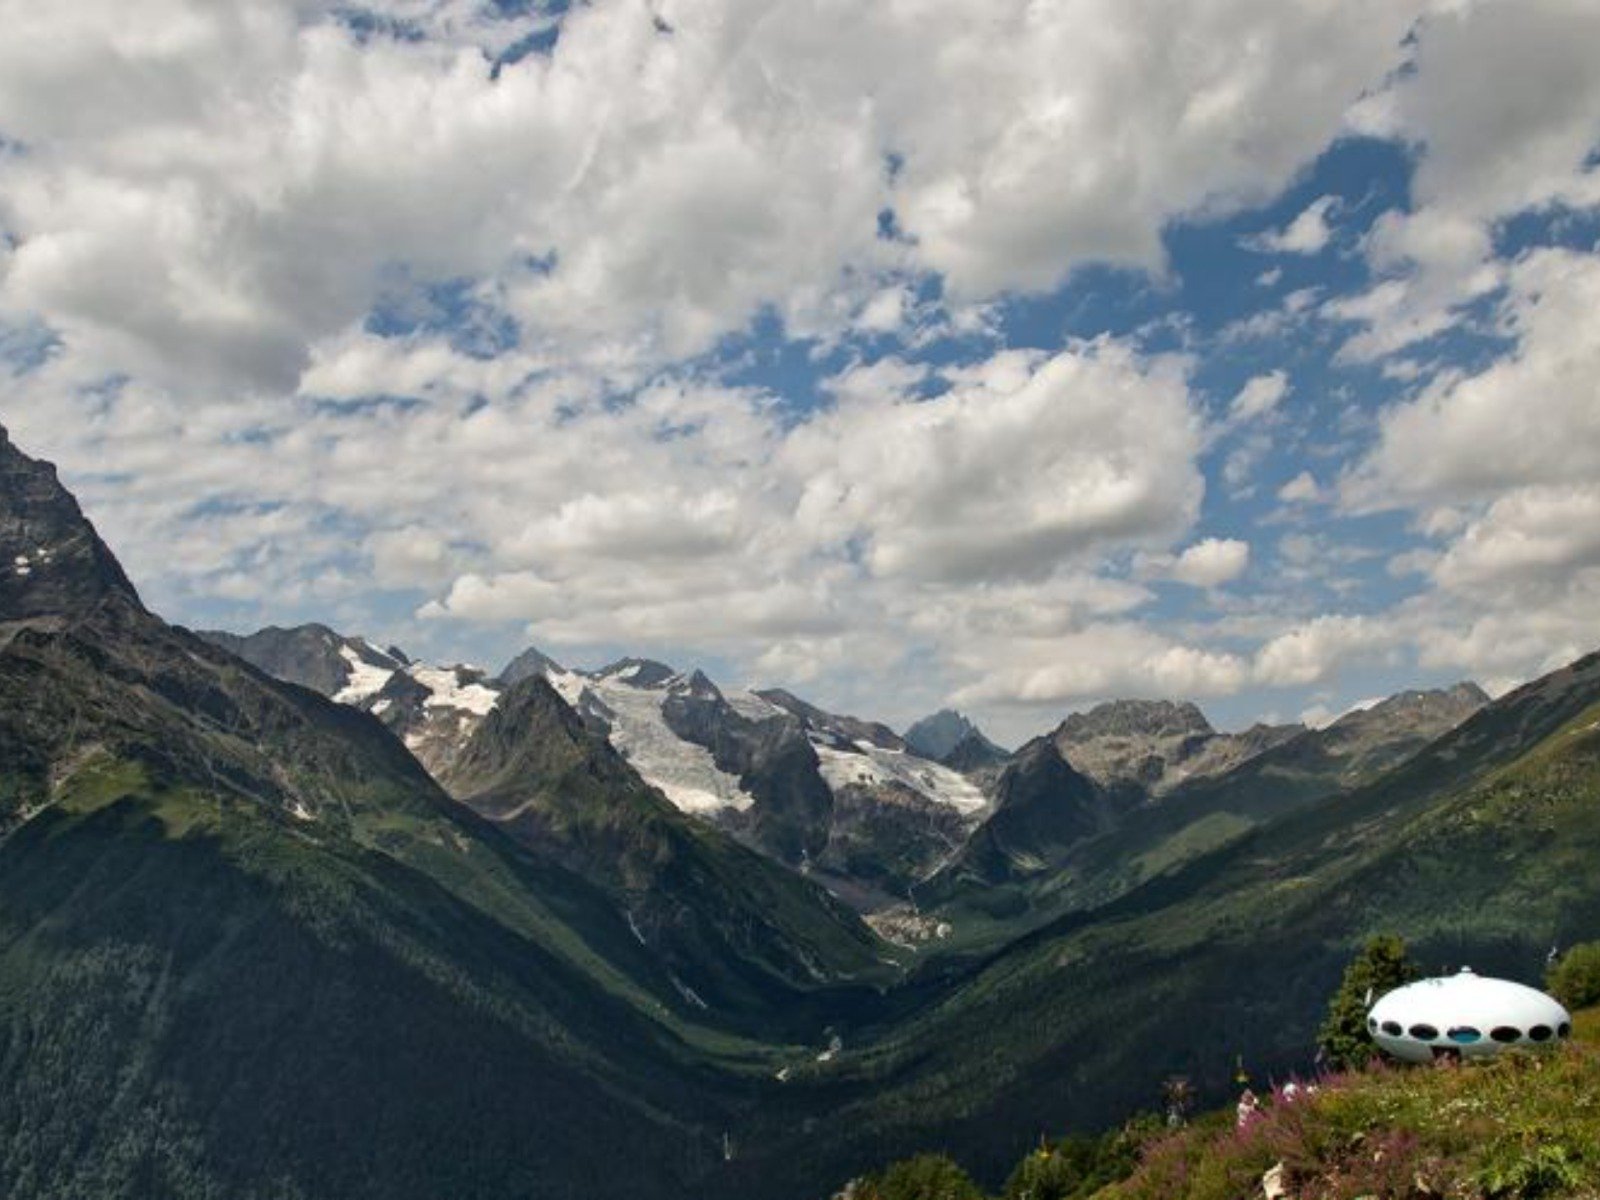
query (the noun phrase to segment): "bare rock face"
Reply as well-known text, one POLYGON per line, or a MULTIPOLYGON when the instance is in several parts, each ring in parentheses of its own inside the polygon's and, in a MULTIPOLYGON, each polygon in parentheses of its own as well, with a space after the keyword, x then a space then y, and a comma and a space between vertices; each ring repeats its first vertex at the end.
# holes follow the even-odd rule
POLYGON ((1185 781, 1224 773, 1255 755, 1304 731, 1304 726, 1257 726, 1241 734, 1218 733, 1194 703, 1144 700, 1121 700, 1102 704, 1085 713, 1072 713, 1050 737, 1071 764, 1104 788, 1126 796, 1159 796, 1185 781))
POLYGON ((199 631, 202 637, 250 662, 274 677, 306 687, 334 699, 351 685, 352 675, 363 666, 375 671, 396 672, 407 662, 397 650, 380 651, 362 639, 344 636, 322 624, 313 623, 292 627, 269 626, 245 636, 218 630, 199 631))
POLYGON ((957 763, 965 762, 974 765, 988 765, 1006 758, 1006 752, 987 738, 971 720, 956 710, 944 709, 914 723, 907 731, 905 740, 909 748, 924 757, 942 762, 959 771, 969 769, 957 763))
POLYGON ((1372 706, 1351 711, 1318 733, 1326 753, 1341 760, 1341 785, 1352 786, 1370 779, 1403 761, 1428 743, 1461 724, 1489 702, 1489 697, 1475 682, 1466 681, 1444 689, 1402 691, 1372 706))
POLYGON ((135 588, 69 492, 61 485, 54 465, 21 454, 0 427, 0 617, 7 621, 59 620, 82 616, 113 596, 141 608, 135 588))
POLYGON ((704 675, 696 671, 666 697, 661 712, 669 728, 680 738, 709 750, 718 768, 736 777, 757 802, 742 816, 747 827, 740 831, 783 862, 801 863, 816 857, 827 843, 835 798, 821 774, 819 762, 802 719, 782 710, 760 721, 739 713, 704 675))

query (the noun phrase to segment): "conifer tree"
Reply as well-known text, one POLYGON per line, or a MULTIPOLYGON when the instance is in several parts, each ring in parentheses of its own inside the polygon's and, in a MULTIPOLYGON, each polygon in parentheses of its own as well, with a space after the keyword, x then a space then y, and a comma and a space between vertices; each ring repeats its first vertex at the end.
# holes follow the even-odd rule
POLYGON ((1378 1053, 1367 1027, 1367 1014, 1372 1004, 1388 991, 1418 978, 1419 972, 1408 956, 1404 939, 1388 934, 1372 937, 1346 969, 1341 983, 1331 1000, 1317 1039, 1323 1060, 1330 1069, 1343 1070, 1362 1066, 1378 1053))

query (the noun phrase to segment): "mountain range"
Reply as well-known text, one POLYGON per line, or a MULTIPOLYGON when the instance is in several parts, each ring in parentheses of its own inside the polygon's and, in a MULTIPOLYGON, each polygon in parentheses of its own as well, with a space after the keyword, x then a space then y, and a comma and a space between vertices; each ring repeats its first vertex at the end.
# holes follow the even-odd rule
POLYGON ((322 626, 196 636, 153 615, 54 472, 0 435, 0 753, 0 1192, 9 1197, 610 1197, 787 1200, 826 1195, 860 1168, 927 1147, 948 1148, 991 1175, 1015 1159, 1033 1130, 1101 1127, 1155 1101, 1162 1078, 1179 1071, 1216 1097, 1245 1053, 1257 1073, 1303 1067, 1321 1005, 1355 944, 1379 929, 1405 934, 1424 961, 1530 976, 1550 945, 1595 936, 1600 885, 1588 868, 1600 843, 1600 654, 1491 701, 1473 686, 1402 694, 1317 729, 1279 726, 1219 734, 1191 704, 1123 700, 1075 715, 1008 754, 955 713, 907 729, 829 712, 783 690, 744 691, 644 658, 579 672, 531 649, 499 672, 427 664, 322 626))

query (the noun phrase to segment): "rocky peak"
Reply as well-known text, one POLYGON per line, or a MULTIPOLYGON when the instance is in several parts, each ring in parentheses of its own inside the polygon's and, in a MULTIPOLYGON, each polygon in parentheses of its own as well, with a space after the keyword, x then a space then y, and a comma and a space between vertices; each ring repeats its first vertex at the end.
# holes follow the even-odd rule
POLYGON ((347 637, 318 622, 289 627, 270 626, 244 636, 221 631, 200 631, 200 636, 242 658, 272 676, 306 687, 332 698, 347 699, 343 693, 359 675, 367 691, 376 691, 390 675, 406 665, 405 657, 395 651, 378 650, 360 637, 347 637))
POLYGON ((454 760, 441 770, 442 780, 458 798, 513 783, 521 775, 541 778, 562 774, 581 761, 588 776, 605 783, 632 787, 635 783, 631 771, 607 743, 590 732, 577 712, 567 704, 541 674, 524 678, 500 695, 498 704, 484 717, 454 760))
POLYGON ((807 702, 784 689, 766 689, 755 693, 760 698, 798 719, 807 729, 830 735, 835 740, 848 744, 860 741, 888 750, 903 750, 907 748, 905 742, 884 723, 829 712, 807 702))
POLYGON ((557 662, 534 647, 529 647, 512 659, 499 674, 498 681, 502 686, 509 687, 527 678, 535 676, 545 676, 551 673, 561 673, 563 669, 557 662))
POLYGON ((1112 701, 1098 705, 1084 713, 1073 713, 1066 718, 1054 736, 1059 745, 1106 737, 1178 738, 1209 735, 1216 732, 1198 707, 1191 702, 1134 699, 1112 701))
POLYGON ((679 675, 668 682, 668 689, 673 695, 685 696, 708 701, 720 701, 724 699, 723 694, 714 682, 699 669, 695 669, 687 676, 679 675))
POLYGON ((938 760, 944 765, 964 774, 971 774, 995 767, 1007 760, 1007 753, 993 743, 978 730, 974 728, 952 749, 938 760))
POLYGON ((81 617, 111 597, 118 597, 142 609, 136 591, 71 494, 60 483, 54 465, 23 455, 0 427, 0 620, 81 617))
POLYGON ((1453 727, 1489 702, 1489 697, 1475 682, 1465 681, 1448 688, 1402 691, 1370 706, 1344 714, 1330 728, 1356 729, 1377 725, 1391 728, 1397 723, 1421 725, 1430 729, 1443 725, 1453 727))
POLYGON ((976 878, 992 885, 1046 871, 1077 843, 1109 827, 1114 813, 1108 801, 1092 781, 1073 767, 1051 737, 1038 737, 1019 749, 1000 777, 995 789, 995 808, 934 885, 935 892, 959 878, 976 878))
POLYGON ((952 709, 943 709, 912 724, 907 730, 905 736, 906 745, 921 756, 942 761, 966 739, 979 732, 976 725, 960 712, 952 709))

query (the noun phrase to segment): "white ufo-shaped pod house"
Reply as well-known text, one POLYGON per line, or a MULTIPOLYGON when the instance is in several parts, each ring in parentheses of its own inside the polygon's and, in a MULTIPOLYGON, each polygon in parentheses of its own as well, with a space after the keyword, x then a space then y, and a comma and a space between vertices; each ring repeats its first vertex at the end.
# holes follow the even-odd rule
POLYGON ((1488 1057, 1512 1048, 1548 1045, 1571 1036, 1571 1017, 1564 1007, 1544 992, 1512 981, 1478 976, 1466 967, 1455 975, 1421 980, 1386 993, 1368 1012, 1368 1029, 1379 1046, 1394 1057, 1411 1062, 1428 1062, 1441 1057, 1488 1057))

